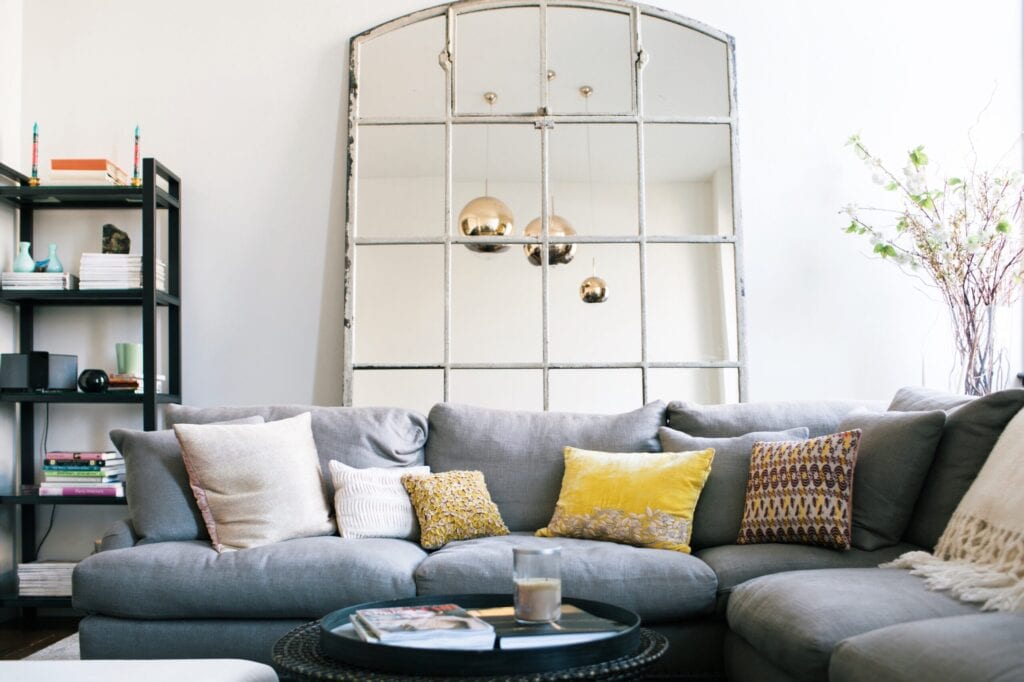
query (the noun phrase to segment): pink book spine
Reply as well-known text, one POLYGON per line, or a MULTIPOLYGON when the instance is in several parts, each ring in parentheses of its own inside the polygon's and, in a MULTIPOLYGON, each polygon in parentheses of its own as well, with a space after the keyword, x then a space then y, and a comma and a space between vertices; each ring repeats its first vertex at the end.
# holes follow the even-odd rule
POLYGON ((112 486, 91 486, 87 487, 69 486, 62 486, 60 487, 50 487, 40 488, 39 493, 42 496, 92 496, 123 497, 123 488, 112 486))

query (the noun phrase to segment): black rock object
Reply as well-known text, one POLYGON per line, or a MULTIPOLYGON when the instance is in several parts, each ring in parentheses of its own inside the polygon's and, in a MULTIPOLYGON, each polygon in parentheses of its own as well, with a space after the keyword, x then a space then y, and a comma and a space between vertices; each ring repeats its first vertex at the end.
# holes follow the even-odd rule
POLYGON ((107 254, 129 254, 131 242, 129 235, 112 224, 104 224, 102 230, 103 230, 102 243, 102 253, 107 254))
POLYGON ((80 374, 77 382, 79 387, 83 392, 96 393, 106 391, 109 385, 109 379, 107 374, 104 370, 98 369, 85 369, 80 374))

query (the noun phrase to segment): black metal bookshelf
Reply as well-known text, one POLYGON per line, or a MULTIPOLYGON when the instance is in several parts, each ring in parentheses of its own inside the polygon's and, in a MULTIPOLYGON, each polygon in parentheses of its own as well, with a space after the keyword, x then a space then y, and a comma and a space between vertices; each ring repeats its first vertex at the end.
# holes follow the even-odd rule
MULTIPOLYGON (((0 495, 0 504, 27 507, 38 505, 125 505, 125 498, 103 497, 55 497, 38 495, 35 478, 35 404, 43 403, 102 404, 140 404, 144 430, 157 428, 157 406, 181 401, 181 308, 180 281, 181 179, 154 158, 144 158, 141 186, 31 186, 27 176, 0 163, 0 177, 15 184, 0 187, 0 201, 16 209, 19 241, 33 242, 34 215, 38 211, 96 209, 124 209, 142 211, 142 288, 126 290, 0 291, 0 304, 13 307, 18 327, 19 353, 34 350, 34 315, 36 307, 129 306, 141 308, 143 359, 143 388, 142 392, 120 391, 85 393, 70 391, 50 391, 0 392, 0 403, 18 403, 20 488, 13 494, 0 495), (168 359, 166 392, 156 392, 157 309, 167 309, 167 339, 168 359), (167 211, 167 292, 156 289, 156 238, 157 212, 167 211)), ((0 607, 26 609, 29 616, 37 608, 71 608, 71 598, 0 595, 0 607)), ((36 560, 36 521, 34 512, 24 509, 20 515, 20 563, 36 560)))

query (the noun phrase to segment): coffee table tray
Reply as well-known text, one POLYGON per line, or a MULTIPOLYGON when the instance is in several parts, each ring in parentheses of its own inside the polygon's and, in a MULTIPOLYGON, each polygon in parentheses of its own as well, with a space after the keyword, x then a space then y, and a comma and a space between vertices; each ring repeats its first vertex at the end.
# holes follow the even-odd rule
POLYGON ((486 608, 510 605, 511 594, 468 594, 418 597, 361 604, 332 612, 320 620, 320 643, 324 654, 349 665, 376 671, 406 675, 464 676, 514 675, 588 666, 632 655, 640 645, 640 618, 631 611, 605 603, 580 599, 563 599, 563 603, 572 604, 595 615, 625 624, 626 629, 608 638, 575 644, 510 650, 461 650, 423 649, 364 642, 353 632, 335 634, 333 630, 349 623, 349 616, 358 609, 454 603, 466 609, 486 608))

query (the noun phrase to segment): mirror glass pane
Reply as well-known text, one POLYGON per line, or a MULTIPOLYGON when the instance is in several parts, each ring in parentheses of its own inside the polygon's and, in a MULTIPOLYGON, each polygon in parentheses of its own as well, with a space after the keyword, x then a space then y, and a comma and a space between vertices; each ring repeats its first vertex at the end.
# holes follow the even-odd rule
POLYGON ((439 245, 421 246, 393 245, 389 246, 356 246, 355 253, 354 363, 359 364, 388 363, 443 363, 444 311, 444 247, 439 245))
POLYGON ((538 411, 543 410, 543 372, 539 370, 452 370, 450 374, 450 401, 497 409, 504 409, 538 411))
POLYGON ((513 124, 463 124, 454 126, 453 171, 452 235, 460 236, 459 215, 470 201, 485 194, 500 200, 511 212, 513 222, 512 235, 522 236, 525 225, 541 214, 541 169, 540 132, 531 125, 513 124))
POLYGON ((548 82, 549 109, 553 114, 623 114, 633 111, 631 22, 628 14, 575 8, 550 7, 547 12, 548 21, 547 34, 547 70, 555 72, 548 82), (581 86, 588 86, 593 90, 586 101, 580 93, 581 86))
POLYGON ((644 14, 641 21, 643 48, 649 59, 642 71, 645 116, 728 116, 730 112, 727 46, 725 42, 679 24, 644 14))
POLYGON ((367 370, 355 369, 353 375, 353 406, 358 407, 383 406, 398 407, 416 410, 426 415, 433 405, 443 401, 443 370, 367 370))
POLYGON ((734 248, 732 244, 650 244, 647 249, 648 291, 653 293, 648 299, 648 358, 653 361, 729 361, 737 359, 737 327, 734 248))
POLYGON ((733 221, 730 130, 728 125, 668 124, 648 124, 644 126, 645 144, 645 217, 647 234, 653 236, 730 235, 734 233, 733 221))
POLYGON ((542 358, 542 327, 541 282, 539 270, 528 263, 517 244, 502 253, 475 253, 462 245, 454 245, 452 253, 452 321, 451 358, 453 363, 487 362, 540 362, 542 358))
POLYGON ((648 401, 660 400, 669 401, 676 400, 704 404, 734 403, 739 401, 739 371, 733 368, 717 369, 671 369, 653 368, 648 370, 648 401))
POLYGON ((359 126, 359 148, 357 162, 356 236, 369 238, 439 236, 444 235, 445 165, 444 127, 440 125, 398 125, 376 126, 359 126))
MULTIPOLYGON (((549 267, 549 356, 552 362, 638 362, 641 358, 640 319, 640 283, 638 246, 632 245, 579 244, 574 258, 570 263, 549 267), (592 275, 596 261, 596 275, 606 281, 609 297, 602 303, 586 303, 581 299, 580 288, 584 280, 592 275)), ((539 268, 530 266, 539 277, 539 268)))
POLYGON ((456 36, 453 56, 456 100, 455 111, 459 114, 494 114, 535 113, 540 105, 540 13, 537 7, 495 9, 459 14, 456 18, 456 36), (490 107, 484 97, 487 92, 497 93, 497 100, 490 107))
POLYGON ((445 74, 437 58, 445 46, 445 18, 442 16, 408 25, 381 35, 362 44, 359 57, 359 117, 444 118, 446 109, 445 92, 445 74))
POLYGON ((642 405, 642 378, 640 369, 583 369, 581 370, 550 370, 549 375, 549 406, 551 411, 561 411, 608 414, 632 411, 642 405))
POLYGON ((554 213, 566 219, 580 236, 630 236, 638 234, 637 130, 635 124, 559 124, 549 132, 549 170, 554 213))

